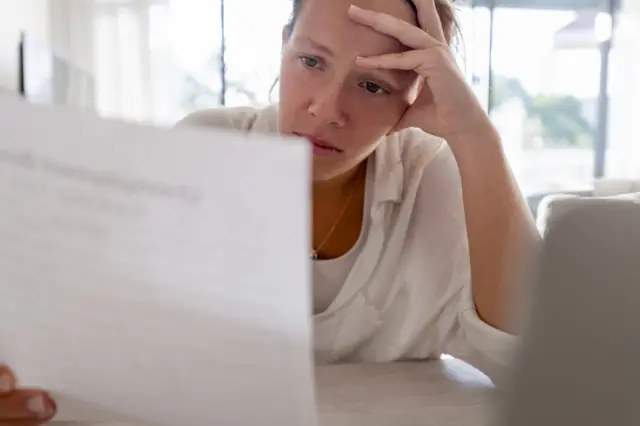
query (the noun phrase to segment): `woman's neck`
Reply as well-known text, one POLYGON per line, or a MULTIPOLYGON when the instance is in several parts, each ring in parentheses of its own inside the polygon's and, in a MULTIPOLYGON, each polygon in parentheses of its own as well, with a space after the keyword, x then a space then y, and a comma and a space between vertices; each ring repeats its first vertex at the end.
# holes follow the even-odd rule
POLYGON ((329 180, 321 181, 314 181, 312 185, 312 195, 314 200, 339 199, 352 192, 354 185, 359 185, 365 176, 366 160, 345 173, 342 174, 329 180))
POLYGON ((319 259, 333 259, 341 256, 346 253, 356 244, 362 228, 366 180, 366 162, 359 165, 349 172, 328 181, 314 182, 313 187, 312 212, 313 228, 312 250, 319 259))

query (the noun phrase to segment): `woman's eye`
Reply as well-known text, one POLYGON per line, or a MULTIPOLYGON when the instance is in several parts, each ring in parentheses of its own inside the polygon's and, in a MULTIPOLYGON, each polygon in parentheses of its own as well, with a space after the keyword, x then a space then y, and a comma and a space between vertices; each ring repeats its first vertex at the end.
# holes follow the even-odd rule
POLYGON ((318 68, 320 64, 319 60, 315 58, 306 56, 302 56, 300 59, 305 66, 309 68, 318 68))
POLYGON ((361 86, 368 92, 376 95, 388 93, 388 91, 383 88, 379 85, 375 83, 370 82, 366 82, 361 86))

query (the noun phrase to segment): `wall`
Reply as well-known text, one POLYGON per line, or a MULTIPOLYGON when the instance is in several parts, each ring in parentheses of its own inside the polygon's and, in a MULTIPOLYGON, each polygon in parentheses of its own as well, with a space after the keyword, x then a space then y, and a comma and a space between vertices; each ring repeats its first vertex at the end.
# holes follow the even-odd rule
POLYGON ((18 44, 21 31, 27 31, 31 34, 44 40, 49 40, 49 0, 0 0, 0 88, 15 91, 18 87, 18 44))

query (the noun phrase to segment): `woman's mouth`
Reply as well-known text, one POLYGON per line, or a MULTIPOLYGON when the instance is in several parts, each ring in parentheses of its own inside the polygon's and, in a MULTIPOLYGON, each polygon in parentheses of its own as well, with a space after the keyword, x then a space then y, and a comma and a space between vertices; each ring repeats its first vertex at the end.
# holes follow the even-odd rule
POLYGON ((303 137, 307 139, 312 146, 313 155, 326 157, 331 156, 336 156, 342 154, 344 151, 336 146, 336 145, 328 141, 309 135, 299 134, 295 135, 303 137))

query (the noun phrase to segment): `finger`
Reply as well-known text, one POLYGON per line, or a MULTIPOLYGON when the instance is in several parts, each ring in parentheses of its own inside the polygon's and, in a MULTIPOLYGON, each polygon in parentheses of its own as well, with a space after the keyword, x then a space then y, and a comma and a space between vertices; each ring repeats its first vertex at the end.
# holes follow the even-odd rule
POLYGON ((388 35, 397 39, 404 45, 413 49, 424 49, 440 43, 420 28, 412 24, 400 19, 387 14, 360 8, 354 5, 351 5, 348 12, 351 19, 358 23, 369 27, 383 34, 388 35))
POLYGON ((5 394, 0 397, 0 422, 27 421, 43 422, 51 419, 56 414, 56 406, 54 401, 45 393, 41 391, 30 389, 25 390, 18 390, 5 394))
POLYGON ((8 393, 14 390, 16 383, 15 375, 13 373, 8 367, 4 365, 0 365, 0 396, 4 394, 8 393))
POLYGON ((418 20, 421 28, 438 41, 442 43, 446 43, 446 39, 444 33, 441 20, 436 5, 436 0, 413 0, 418 12, 418 20))
POLYGON ((418 72, 424 71, 421 68, 425 68, 424 51, 416 50, 404 52, 379 55, 380 56, 360 57, 356 57, 356 64, 362 67, 374 69, 412 70, 418 72))

